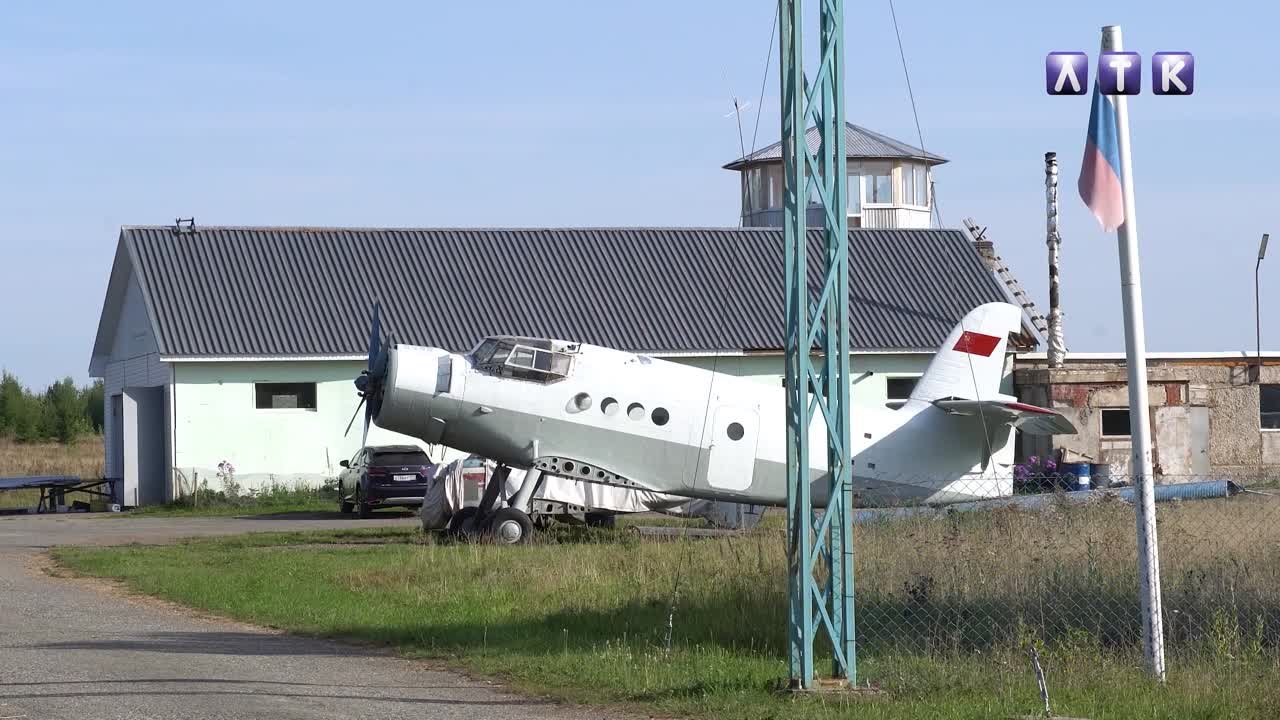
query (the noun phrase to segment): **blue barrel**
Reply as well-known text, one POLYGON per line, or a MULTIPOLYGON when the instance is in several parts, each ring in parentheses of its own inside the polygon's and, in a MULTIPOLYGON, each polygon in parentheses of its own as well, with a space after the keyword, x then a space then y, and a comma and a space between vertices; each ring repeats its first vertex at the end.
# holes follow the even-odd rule
POLYGON ((1085 463, 1062 463, 1061 468, 1062 472, 1068 476, 1067 481, 1071 485, 1070 490, 1090 490, 1090 474, 1091 470, 1090 463, 1085 463))

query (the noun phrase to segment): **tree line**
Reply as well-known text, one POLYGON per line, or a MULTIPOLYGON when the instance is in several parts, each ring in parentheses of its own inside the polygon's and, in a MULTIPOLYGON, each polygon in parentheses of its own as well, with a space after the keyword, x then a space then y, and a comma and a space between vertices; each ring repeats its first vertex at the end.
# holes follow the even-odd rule
POLYGON ((34 391, 22 385, 16 377, 7 371, 0 375, 0 437, 10 437, 20 442, 55 441, 66 443, 84 435, 102 432, 104 420, 104 392, 102 380, 98 380, 90 385, 78 387, 70 377, 55 382, 41 392, 34 391))

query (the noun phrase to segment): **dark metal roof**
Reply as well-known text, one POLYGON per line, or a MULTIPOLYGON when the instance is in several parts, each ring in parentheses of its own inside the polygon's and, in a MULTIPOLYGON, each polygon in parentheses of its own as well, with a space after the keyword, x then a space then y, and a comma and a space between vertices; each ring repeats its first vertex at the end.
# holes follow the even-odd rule
MULTIPOLYGON (((914 159, 925 160, 931 165, 947 163, 945 158, 857 125, 846 123, 845 135, 846 157, 853 159, 914 159)), ((734 170, 759 162, 775 161, 781 159, 781 141, 726 164, 724 168, 734 170)), ((811 154, 817 154, 820 144, 819 129, 815 126, 808 129, 805 135, 806 143, 811 154)))
MULTIPOLYGON (((126 227, 120 239, 137 272, 162 357, 364 355, 371 304, 380 299, 385 327, 396 341, 460 350, 469 349, 483 336, 501 334, 548 337, 644 352, 685 352, 781 350, 784 324, 783 243, 778 229, 611 228, 607 229, 387 229, 202 227, 178 234, 172 227, 126 227)), ((966 312, 979 304, 1008 299, 963 232, 956 230, 856 230, 850 231, 852 345, 855 350, 933 351, 966 312)), ((821 233, 810 234, 810 268, 818 267, 821 233)))

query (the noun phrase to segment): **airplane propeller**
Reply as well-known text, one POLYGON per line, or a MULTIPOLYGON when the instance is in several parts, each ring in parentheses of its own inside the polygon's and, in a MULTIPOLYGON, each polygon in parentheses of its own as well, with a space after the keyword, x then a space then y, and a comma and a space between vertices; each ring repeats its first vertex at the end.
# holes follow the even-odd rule
POLYGON ((361 447, 366 446, 370 423, 380 404, 387 365, 387 349, 382 340, 381 332, 380 303, 374 303, 373 312, 369 335, 367 365, 354 382, 361 399, 344 433, 344 437, 349 433, 354 422, 362 407, 365 411, 361 447))

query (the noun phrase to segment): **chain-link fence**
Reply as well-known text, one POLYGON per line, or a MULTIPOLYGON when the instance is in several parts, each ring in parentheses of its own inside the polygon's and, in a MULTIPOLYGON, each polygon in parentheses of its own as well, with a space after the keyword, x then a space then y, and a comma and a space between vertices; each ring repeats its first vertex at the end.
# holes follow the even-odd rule
MULTIPOLYGON (((883 507, 860 510, 855 519, 858 631, 860 652, 969 653, 1039 644, 1046 646, 1082 646, 1141 659, 1143 618, 1138 575, 1135 492, 1127 477, 1111 477, 1109 487, 1074 492, 1075 476, 1053 473, 999 480, 902 483, 875 491, 883 507), (927 487, 988 499, 930 507, 927 487)), ((1280 660, 1280 488, 1264 478, 1163 477, 1155 485, 1166 653, 1171 669, 1183 658, 1280 660)))

